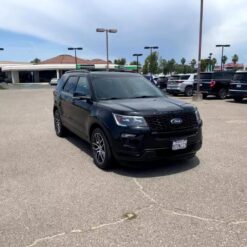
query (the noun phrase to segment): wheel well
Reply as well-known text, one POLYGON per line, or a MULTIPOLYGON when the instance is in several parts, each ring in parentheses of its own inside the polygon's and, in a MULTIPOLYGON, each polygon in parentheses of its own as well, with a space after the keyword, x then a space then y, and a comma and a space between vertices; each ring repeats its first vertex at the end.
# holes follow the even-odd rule
POLYGON ((110 146, 111 148, 111 143, 108 136, 106 132, 101 126, 102 125, 100 125, 96 123, 95 123, 90 127, 89 134, 89 140, 91 140, 91 136, 94 129, 98 128, 102 130, 105 135, 105 136, 107 139, 110 146))
POLYGON ((53 113, 58 109, 55 105, 53 108, 53 113))

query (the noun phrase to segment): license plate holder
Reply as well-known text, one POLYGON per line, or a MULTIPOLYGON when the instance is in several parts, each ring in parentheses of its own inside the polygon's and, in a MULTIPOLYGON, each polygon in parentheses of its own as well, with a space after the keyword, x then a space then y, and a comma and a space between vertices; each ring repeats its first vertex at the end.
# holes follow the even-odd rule
POLYGON ((237 84, 236 86, 237 88, 241 88, 241 84, 237 84))
POLYGON ((188 148, 187 147, 187 139, 180 139, 178 140, 173 140, 172 143, 172 150, 174 151, 184 149, 188 148))

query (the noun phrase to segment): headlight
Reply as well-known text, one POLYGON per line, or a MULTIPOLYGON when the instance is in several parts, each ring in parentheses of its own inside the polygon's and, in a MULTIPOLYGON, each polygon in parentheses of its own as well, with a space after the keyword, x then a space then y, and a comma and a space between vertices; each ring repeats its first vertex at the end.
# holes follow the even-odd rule
POLYGON ((148 126, 144 118, 140 116, 130 116, 115 114, 113 114, 113 116, 117 125, 119 126, 126 127, 140 127, 138 128, 144 127, 148 127, 148 126))
POLYGON ((195 113, 198 124, 200 124, 202 120, 201 120, 199 112, 196 108, 195 110, 195 113))

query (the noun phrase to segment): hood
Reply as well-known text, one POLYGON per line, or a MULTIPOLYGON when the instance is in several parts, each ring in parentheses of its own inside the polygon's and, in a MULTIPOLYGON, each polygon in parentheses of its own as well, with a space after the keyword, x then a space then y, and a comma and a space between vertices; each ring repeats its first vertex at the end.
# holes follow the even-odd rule
POLYGON ((112 100, 108 100, 99 102, 98 104, 102 106, 110 109, 114 112, 121 114, 142 115, 153 115, 160 114, 168 112, 174 112, 188 110, 193 110, 194 108, 192 105, 185 102, 184 101, 171 98, 167 97, 160 97, 156 98, 146 98, 130 99, 112 100))

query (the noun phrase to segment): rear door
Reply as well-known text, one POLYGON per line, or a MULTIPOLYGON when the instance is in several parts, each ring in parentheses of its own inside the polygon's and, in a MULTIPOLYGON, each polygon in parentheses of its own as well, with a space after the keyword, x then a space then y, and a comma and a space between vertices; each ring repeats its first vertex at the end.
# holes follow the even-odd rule
POLYGON ((74 127, 73 123, 71 120, 71 115, 70 113, 72 109, 72 107, 73 93, 75 89, 77 84, 78 78, 77 76, 69 76, 61 91, 60 98, 60 102, 61 116, 62 120, 65 125, 65 126, 69 126, 74 127))
MULTIPOLYGON (((70 113, 70 117, 73 122, 73 124, 78 132, 79 132, 84 139, 88 139, 88 126, 92 105, 92 101, 91 101, 84 99, 73 99, 70 113)), ((80 76, 76 87, 74 92, 81 95, 86 96, 91 96, 91 92, 88 80, 86 75, 84 76, 80 76)))
MULTIPOLYGON (((210 89, 210 85, 212 78, 213 73, 200 73, 200 86, 199 84, 200 90, 201 92, 208 93, 210 89)), ((196 75, 196 79, 194 83, 194 90, 197 90, 197 84, 198 82, 197 77, 196 75)))

